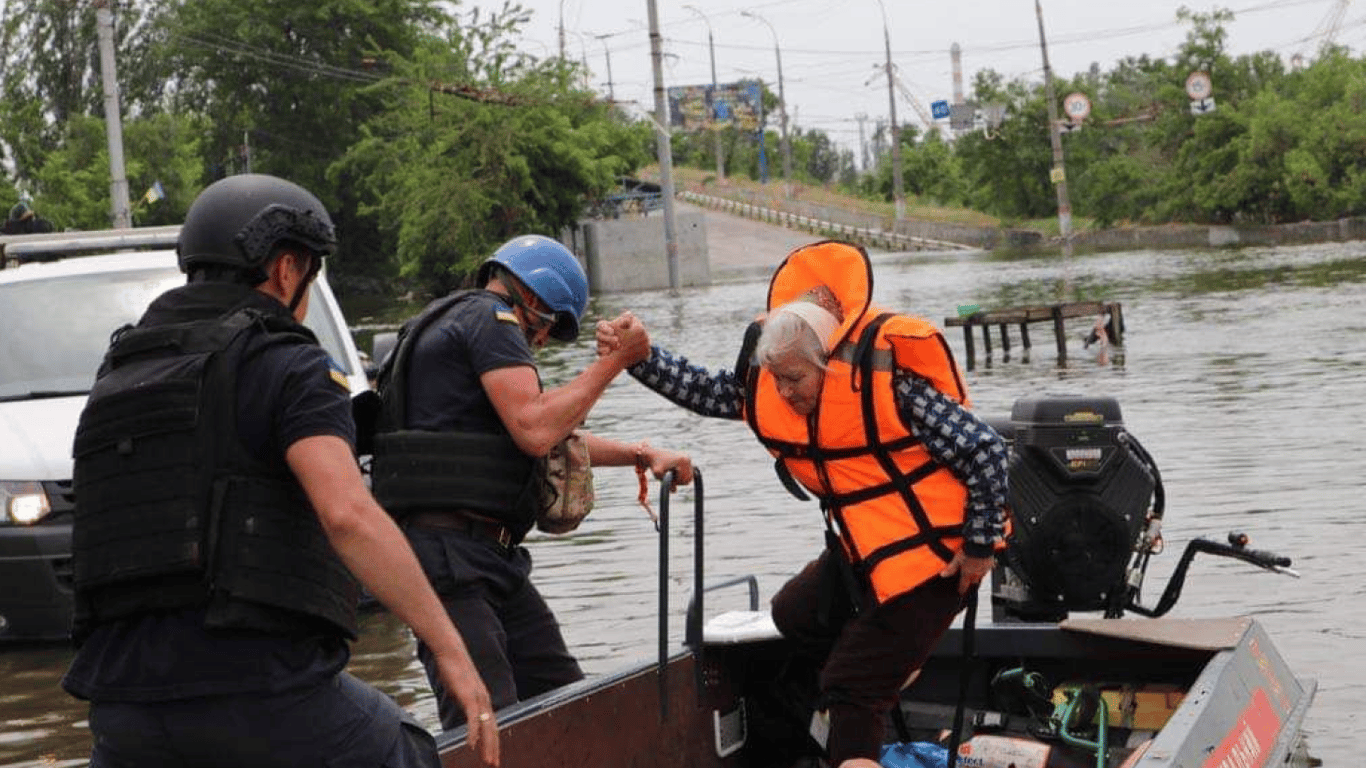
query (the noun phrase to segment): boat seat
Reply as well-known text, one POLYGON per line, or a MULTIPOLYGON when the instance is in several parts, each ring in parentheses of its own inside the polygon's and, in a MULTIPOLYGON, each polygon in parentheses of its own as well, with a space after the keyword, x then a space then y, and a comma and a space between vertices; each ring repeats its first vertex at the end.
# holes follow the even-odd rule
POLYGON ((742 611, 736 610, 722 613, 710 618, 703 627, 702 636, 704 644, 717 645, 739 644, 780 639, 781 635, 777 629, 768 611, 742 611))

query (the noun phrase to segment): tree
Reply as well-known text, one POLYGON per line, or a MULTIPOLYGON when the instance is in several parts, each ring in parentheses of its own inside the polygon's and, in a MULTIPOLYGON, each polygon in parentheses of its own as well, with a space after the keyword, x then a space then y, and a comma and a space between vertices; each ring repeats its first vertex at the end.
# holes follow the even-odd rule
POLYGON ((649 158, 643 152, 649 127, 621 122, 612 106, 572 87, 576 74, 559 60, 537 61, 517 53, 512 36, 518 21, 495 15, 482 25, 425 41, 411 60, 391 58, 392 76, 367 89, 367 95, 380 99, 385 107, 361 125, 362 136, 330 170, 333 181, 353 178, 362 213, 380 220, 402 273, 438 293, 455 286, 500 243, 518 234, 532 232, 554 235, 578 219, 587 198, 600 196, 649 158))
MULTIPOLYGON (((50 154, 70 137, 68 121, 83 116, 104 118, 95 3, 54 0, 6 0, 0 7, 0 155, 8 156, 20 185, 39 197, 46 193, 36 183, 50 154)), ((135 115, 156 109, 163 83, 156 73, 156 56, 151 52, 156 40, 152 22, 161 4, 160 0, 145 0, 135 3, 112 4, 121 101, 125 114, 135 115)), ((107 193, 107 173, 102 186, 107 193)))
POLYGON ((427 32, 455 26, 433 0, 314 0, 302 3, 273 0, 170 0, 158 19, 165 40, 158 54, 166 67, 168 108, 178 111, 195 110, 210 116, 212 133, 203 142, 206 182, 249 169, 285 177, 317 193, 332 214, 341 236, 338 252, 331 261, 333 270, 366 272, 381 244, 376 223, 362 216, 353 190, 360 179, 328 176, 329 168, 361 138, 360 128, 384 107, 380 94, 366 87, 384 79, 392 61, 410 58, 427 32))
MULTIPOLYGON (((203 186, 199 143, 207 122, 202 117, 163 114, 127 122, 124 126, 125 149, 128 159, 126 173, 133 196, 136 225, 178 224, 203 186), (158 181, 167 198, 151 203, 142 202, 141 193, 158 181)), ((104 120, 77 114, 67 122, 57 148, 48 154, 32 182, 42 193, 34 197, 34 206, 61 229, 100 229, 110 227, 108 152, 104 120)))
POLYGON ((967 201, 971 208, 1008 218, 1038 218, 1056 214, 1056 197, 1050 181, 1052 158, 1042 88, 1032 88, 1021 81, 1006 82, 994 73, 979 73, 975 79, 974 96, 977 103, 997 103, 1006 105, 1009 116, 990 134, 975 132, 959 137, 954 144, 968 188, 967 201))

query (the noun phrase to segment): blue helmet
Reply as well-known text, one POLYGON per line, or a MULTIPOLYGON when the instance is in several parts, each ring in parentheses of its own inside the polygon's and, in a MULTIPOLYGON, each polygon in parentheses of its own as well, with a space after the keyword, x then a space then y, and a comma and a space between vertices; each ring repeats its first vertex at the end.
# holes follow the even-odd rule
POLYGON ((502 265, 527 287, 552 311, 556 319, 549 333, 555 339, 566 342, 576 340, 579 330, 579 322, 586 309, 588 298, 588 283, 586 275, 578 260, 570 250, 558 241, 541 235, 522 235, 511 240, 499 247, 479 268, 477 278, 480 285, 486 284, 493 264, 502 265))

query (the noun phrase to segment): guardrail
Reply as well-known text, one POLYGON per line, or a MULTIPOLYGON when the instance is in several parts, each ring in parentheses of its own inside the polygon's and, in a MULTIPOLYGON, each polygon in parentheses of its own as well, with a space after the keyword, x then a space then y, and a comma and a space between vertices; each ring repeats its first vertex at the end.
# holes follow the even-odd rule
POLYGON ((686 190, 677 193, 681 199, 708 208, 762 222, 808 232, 821 236, 841 239, 892 251, 941 250, 978 250, 973 246, 949 241, 913 236, 872 227, 866 227, 831 221, 686 190))

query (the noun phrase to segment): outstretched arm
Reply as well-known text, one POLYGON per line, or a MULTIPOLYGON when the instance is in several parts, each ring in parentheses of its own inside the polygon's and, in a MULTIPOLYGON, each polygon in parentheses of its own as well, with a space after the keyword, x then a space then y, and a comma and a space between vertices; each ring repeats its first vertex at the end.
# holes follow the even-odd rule
MULTIPOLYGON (((678 405, 703 416, 733 419, 741 419, 744 399, 743 382, 733 373, 723 370, 714 374, 704 367, 692 365, 685 357, 671 353, 653 344, 647 358, 630 366, 626 371, 645 386, 678 405)), ((611 354, 620 343, 618 331, 614 323, 600 321, 597 327, 597 343, 599 355, 611 354)))
POLYGON ((366 489, 348 443, 338 436, 322 435, 297 439, 286 451, 286 461, 302 485, 333 548, 351 572, 384 605, 409 626, 433 651, 443 683, 458 699, 469 723, 469 742, 486 765, 495 766, 499 764, 499 740, 490 697, 457 629, 453 626, 400 529, 366 489))
POLYGON ((641 443, 626 443, 583 432, 592 463, 601 466, 642 466, 650 471, 659 480, 670 470, 675 470, 677 483, 685 485, 692 482, 692 462, 687 454, 641 443))
POLYGON ((613 321, 620 326, 622 342, 608 354, 599 356, 580 374, 562 386, 542 391, 536 369, 529 366, 515 366, 491 370, 481 375, 481 383, 502 422, 520 449, 531 456, 545 456, 551 448, 581 424, 613 379, 631 364, 645 358, 649 351, 649 340, 643 326, 627 313, 613 321))

